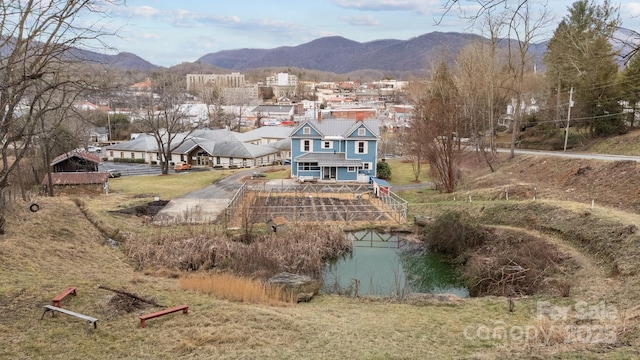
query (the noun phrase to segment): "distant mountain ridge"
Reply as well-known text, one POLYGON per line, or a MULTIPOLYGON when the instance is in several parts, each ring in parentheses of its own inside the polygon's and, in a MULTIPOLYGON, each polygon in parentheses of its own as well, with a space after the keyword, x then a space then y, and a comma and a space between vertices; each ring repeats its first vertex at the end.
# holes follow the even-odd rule
MULTIPOLYGON (((488 40, 476 34, 432 32, 406 40, 385 39, 361 43, 338 36, 324 37, 296 46, 285 46, 272 49, 245 49, 227 50, 206 54, 196 61, 230 70, 243 70, 268 67, 293 67, 325 71, 343 74, 359 70, 371 69, 389 72, 406 72, 417 73, 429 68, 434 61, 455 56, 460 49, 470 42, 488 40)), ((534 57, 540 59, 546 46, 535 46, 534 57)))
MULTIPOLYGON (((392 75, 419 74, 429 71, 434 64, 444 59, 452 60, 467 43, 489 40, 477 34, 450 32, 432 32, 406 40, 384 39, 361 43, 340 36, 322 37, 297 46, 284 46, 271 49, 254 49, 246 48, 220 51, 204 55, 194 62, 177 65, 171 68, 189 68, 189 64, 195 65, 213 66, 219 71, 243 71, 251 69, 291 67, 301 69, 316 70, 338 74, 348 74, 360 71, 373 71, 379 75, 386 74, 392 75)), ((72 54, 76 59, 101 64, 128 71, 151 71, 163 68, 147 61, 136 54, 125 52, 114 55, 108 55, 86 50, 74 49, 72 54)), ((542 60, 547 41, 531 45, 531 53, 538 68, 542 70, 542 60)), ((499 42, 506 47, 507 39, 499 42)))
POLYGON ((104 65, 124 70, 145 71, 158 69, 161 67, 151 63, 135 54, 127 52, 122 52, 115 55, 107 55, 92 51, 74 48, 69 55, 78 60, 91 63, 104 65))

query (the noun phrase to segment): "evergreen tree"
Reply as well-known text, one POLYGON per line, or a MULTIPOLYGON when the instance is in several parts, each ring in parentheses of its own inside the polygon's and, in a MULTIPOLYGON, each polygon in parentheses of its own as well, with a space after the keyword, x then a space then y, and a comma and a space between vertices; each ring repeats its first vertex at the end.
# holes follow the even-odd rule
POLYGON ((626 101, 628 108, 633 110, 627 114, 627 120, 631 127, 634 127, 634 122, 636 114, 640 111, 640 53, 635 53, 628 63, 622 74, 621 87, 622 99, 626 101))
POLYGON ((612 6, 609 0, 598 3, 592 0, 580 0, 573 3, 568 14, 557 27, 548 45, 544 60, 547 66, 547 74, 552 88, 560 87, 564 92, 568 92, 570 87, 574 87, 572 118, 584 119, 575 123, 588 127, 592 136, 620 134, 625 132, 620 106, 617 100, 617 86, 616 82, 618 69, 616 58, 617 53, 613 49, 610 40, 618 23, 617 9, 612 6))

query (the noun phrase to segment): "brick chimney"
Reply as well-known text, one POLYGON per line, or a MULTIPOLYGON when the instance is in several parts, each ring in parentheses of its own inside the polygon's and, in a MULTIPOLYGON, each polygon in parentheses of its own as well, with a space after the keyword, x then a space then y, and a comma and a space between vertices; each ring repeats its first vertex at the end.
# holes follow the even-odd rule
POLYGON ((322 115, 321 111, 318 111, 317 114, 317 122, 320 123, 322 119, 322 115))

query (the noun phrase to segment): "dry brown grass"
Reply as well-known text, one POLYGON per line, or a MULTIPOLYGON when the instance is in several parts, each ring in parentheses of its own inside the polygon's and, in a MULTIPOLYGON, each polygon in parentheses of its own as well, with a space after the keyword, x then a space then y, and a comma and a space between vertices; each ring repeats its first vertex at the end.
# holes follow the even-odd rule
MULTIPOLYGON (((467 300, 458 304, 414 306, 395 302, 321 295, 302 305, 277 307, 228 301, 197 291, 182 290, 176 277, 184 273, 174 268, 164 271, 168 276, 150 276, 164 273, 145 270, 154 265, 152 260, 145 264, 144 271, 118 248, 112 248, 104 244, 105 232, 96 229, 94 224, 104 224, 119 230, 125 243, 130 240, 158 241, 159 230, 135 216, 119 214, 111 211, 150 200, 118 193, 94 198, 83 198, 83 211, 69 198, 40 199, 41 211, 30 213, 27 204, 17 204, 14 212, 7 217, 7 234, 0 237, 0 359, 23 359, 116 358, 120 359, 197 358, 233 359, 244 358, 281 359, 305 358, 312 359, 372 359, 466 358, 479 359, 510 358, 636 358, 640 356, 638 335, 639 311, 635 300, 639 297, 640 280, 628 270, 637 269, 637 245, 629 238, 622 242, 613 242, 609 246, 620 250, 595 253, 562 236, 554 240, 584 256, 585 265, 576 270, 570 298, 561 301, 613 301, 620 311, 617 343, 609 345, 564 344, 560 335, 548 346, 505 340, 471 338, 463 336, 468 328, 472 336, 480 326, 552 326, 538 323, 534 316, 538 297, 517 299, 514 313, 508 312, 506 299, 493 297, 467 300), (189 315, 164 316, 151 322, 140 330, 138 316, 144 309, 135 309, 131 312, 115 312, 110 306, 111 294, 97 288, 100 284, 125 290, 167 305, 189 303, 189 315), (78 296, 65 299, 64 306, 74 311, 100 318, 98 328, 85 336, 82 322, 74 318, 62 316, 40 318, 43 306, 63 288, 70 285, 78 285, 78 296), (600 262, 604 254, 623 254, 631 267, 623 270, 622 275, 611 276, 600 262)), ((555 199, 553 205, 583 216, 588 207, 584 202, 572 203, 579 188, 567 192, 563 185, 579 167, 561 162, 550 164, 534 163, 531 172, 510 162, 501 174, 485 175, 483 188, 470 183, 459 195, 468 191, 479 196, 499 183, 506 185, 518 183, 537 185, 542 200, 555 199)), ((609 227, 593 234, 606 234, 608 230, 622 229, 638 216, 622 212, 634 198, 624 184, 633 186, 634 177, 618 173, 614 187, 622 193, 615 197, 617 212, 610 212, 599 201, 584 222, 566 226, 599 228, 602 220, 618 220, 623 227, 609 227)), ((412 210, 432 215, 446 208, 467 209, 477 215, 487 211, 491 195, 487 192, 486 201, 454 202, 444 196, 436 203, 413 204, 412 210)), ((210 236, 214 230, 192 226, 177 227, 164 237, 179 240, 177 232, 210 236)), ((531 214, 542 223, 565 212, 546 213, 545 207, 531 214)), ((274 243, 274 246, 289 246, 292 253, 297 249, 293 243, 274 243)), ((511 226, 509 212, 496 212, 511 226)), ((296 239, 309 243, 304 228, 296 239)), ((246 251, 247 263, 251 268, 251 253, 246 251)), ((178 243, 171 249, 182 251, 178 243)))
POLYGON ((272 306, 289 306, 296 303, 296 300, 290 292, 284 292, 281 287, 276 287, 270 286, 261 281, 240 277, 227 273, 215 273, 209 274, 181 276, 178 283, 181 289, 194 290, 208 294, 212 294, 218 298, 236 302, 267 305, 272 306))
POLYGON ((319 277, 325 260, 329 258, 337 257, 350 249, 351 245, 340 228, 327 226, 307 226, 303 228, 295 228, 285 231, 253 234, 250 240, 245 239, 246 234, 230 235, 225 234, 197 233, 190 234, 159 228, 155 234, 131 235, 124 243, 124 253, 145 269, 169 269, 175 272, 217 269, 231 271, 235 274, 248 276, 252 278, 266 279, 280 272, 289 272, 319 277))

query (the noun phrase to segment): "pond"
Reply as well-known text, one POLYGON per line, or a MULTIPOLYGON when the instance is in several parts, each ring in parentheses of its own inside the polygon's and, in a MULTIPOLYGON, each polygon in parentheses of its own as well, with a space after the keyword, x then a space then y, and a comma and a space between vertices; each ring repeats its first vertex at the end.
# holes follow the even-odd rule
POLYGON ((457 277, 452 266, 443 261, 439 255, 427 251, 420 246, 402 240, 399 234, 380 233, 373 230, 346 233, 353 241, 353 251, 343 257, 326 262, 323 274, 323 291, 327 293, 333 293, 364 296, 370 295, 379 296, 401 296, 411 293, 431 293, 435 294, 444 293, 452 294, 462 297, 469 297, 468 291, 457 277))

